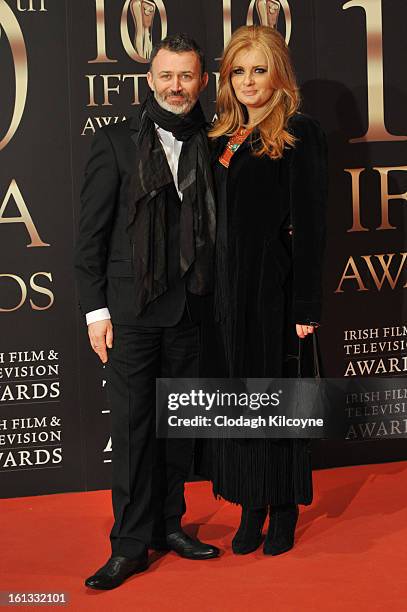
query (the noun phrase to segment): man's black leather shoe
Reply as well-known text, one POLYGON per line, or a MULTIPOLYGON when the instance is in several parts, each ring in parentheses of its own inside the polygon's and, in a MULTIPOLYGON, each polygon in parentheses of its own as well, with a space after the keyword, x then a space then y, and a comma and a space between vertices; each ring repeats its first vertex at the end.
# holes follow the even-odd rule
POLYGON ((94 589, 109 590, 119 586, 129 577, 134 574, 139 573, 147 569, 148 565, 148 559, 147 554, 134 559, 120 556, 112 556, 104 566, 100 568, 97 572, 85 581, 85 586, 94 589))
POLYGON ((168 549, 174 551, 180 556, 188 559, 199 560, 203 560, 218 557, 220 552, 218 548, 212 545, 200 542, 198 539, 193 539, 181 530, 180 530, 167 535, 166 540, 168 549))

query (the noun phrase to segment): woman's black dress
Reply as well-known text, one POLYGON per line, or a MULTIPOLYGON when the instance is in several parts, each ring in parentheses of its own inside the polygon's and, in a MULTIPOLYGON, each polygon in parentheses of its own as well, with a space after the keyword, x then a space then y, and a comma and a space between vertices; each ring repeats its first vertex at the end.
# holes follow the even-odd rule
MULTIPOLYGON (((218 139, 214 158, 218 203, 216 263, 215 309, 224 348, 225 372, 207 369, 205 375, 260 378, 294 376, 297 370, 298 340, 294 323, 319 322, 321 302, 321 267, 324 238, 327 169, 325 137, 317 122, 299 113, 291 120, 290 128, 297 140, 295 148, 286 149, 282 160, 253 157, 250 137, 238 148, 227 169, 217 160, 227 143, 227 138, 218 139)), ((235 503, 250 507, 291 503, 310 504, 312 500, 312 477, 309 445, 305 440, 237 439, 209 440, 201 445, 198 460, 198 471, 212 482, 214 494, 235 503)))

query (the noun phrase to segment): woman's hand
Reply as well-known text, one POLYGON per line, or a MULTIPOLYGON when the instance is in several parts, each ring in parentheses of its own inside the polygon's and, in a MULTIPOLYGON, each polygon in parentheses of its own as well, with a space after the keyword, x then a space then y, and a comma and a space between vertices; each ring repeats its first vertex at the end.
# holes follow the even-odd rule
POLYGON ((315 325, 310 325, 296 324, 296 330, 297 334, 300 338, 304 338, 309 334, 313 334, 316 327, 315 325))

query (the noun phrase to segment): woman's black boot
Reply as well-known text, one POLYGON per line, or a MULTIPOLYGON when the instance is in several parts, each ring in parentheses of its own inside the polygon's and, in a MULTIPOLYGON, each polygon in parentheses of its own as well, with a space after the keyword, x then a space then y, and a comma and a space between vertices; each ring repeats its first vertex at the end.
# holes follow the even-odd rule
POLYGON ((274 506, 270 509, 270 521, 267 534, 265 540, 263 550, 264 554, 276 556, 288 551, 293 547, 294 543, 295 530, 299 513, 298 506, 294 504, 288 504, 284 505, 274 506))
POLYGON ((239 554, 241 555, 248 554, 254 551, 260 546, 262 539, 262 530, 267 514, 267 507, 261 508, 250 508, 242 507, 241 523, 232 541, 232 549, 235 554, 239 554))

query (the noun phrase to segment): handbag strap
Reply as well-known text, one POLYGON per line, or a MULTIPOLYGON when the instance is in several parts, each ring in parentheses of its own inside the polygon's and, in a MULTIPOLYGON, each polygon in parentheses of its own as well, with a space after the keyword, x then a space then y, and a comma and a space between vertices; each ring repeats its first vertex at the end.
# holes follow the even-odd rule
MULTIPOLYGON (((321 378, 320 369, 319 350, 316 331, 315 329, 312 335, 313 353, 313 361, 314 377, 319 379, 321 378)), ((302 377, 301 366, 303 349, 302 351, 303 344, 302 339, 298 338, 299 345, 298 346, 297 372, 297 377, 300 378, 302 377)))
POLYGON ((319 349, 317 339, 317 335, 315 329, 312 335, 313 337, 313 349, 314 369, 314 373, 316 378, 321 378, 320 370, 319 349))

